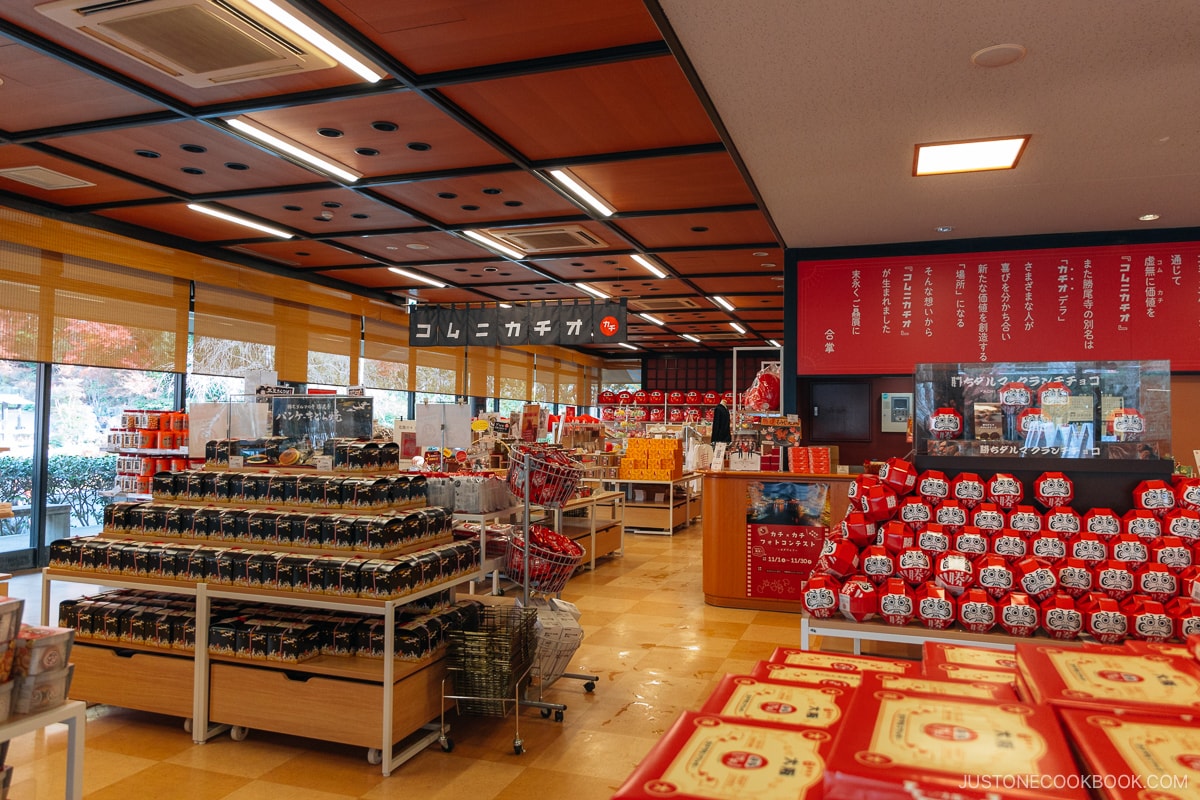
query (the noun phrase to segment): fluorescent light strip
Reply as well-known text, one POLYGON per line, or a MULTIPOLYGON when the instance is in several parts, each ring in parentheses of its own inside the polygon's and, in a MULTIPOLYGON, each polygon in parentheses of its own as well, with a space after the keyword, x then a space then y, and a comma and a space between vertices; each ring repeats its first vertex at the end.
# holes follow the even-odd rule
POLYGON ((609 296, 598 290, 584 283, 579 283, 575 285, 581 289, 600 299, 608 300, 609 296))
POLYGON ((553 169, 548 173, 565 188, 579 199, 605 217, 613 216, 615 210, 579 182, 565 170, 553 169))
POLYGON ((731 312, 735 310, 734 306, 724 298, 720 296, 712 296, 710 299, 715 302, 726 310, 731 312))
POLYGON ((778 348, 782 346, 781 345, 777 340, 771 339, 767 342, 774 347, 778 348))
POLYGON ((502 308, 508 309, 513 307, 513 305, 508 303, 498 303, 499 307, 502 308))
POLYGON ((681 338, 692 342, 699 343, 700 339, 690 334, 682 334, 681 338))
POLYGON ((617 342, 622 347, 632 350, 638 350, 637 346, 623 342, 617 342))
POLYGON ((520 260, 524 258, 525 254, 518 251, 477 231, 471 230, 463 230, 462 233, 478 243, 511 259, 520 260))
POLYGON ((746 334, 746 329, 742 326, 735 322, 729 322, 730 326, 736 331, 740 334, 746 334))
POLYGON ((270 0, 248 0, 252 5, 307 41, 370 83, 377 83, 384 75, 349 53, 321 33, 270 0))
POLYGON ((914 166, 914 176, 918 176, 1013 169, 1029 140, 1028 135, 984 140, 922 144, 917 145, 914 166))
POLYGON ((638 313, 642 318, 654 324, 659 326, 663 326, 664 322, 649 314, 643 313, 638 313))
POLYGON ((187 205, 188 209, 243 226, 284 239, 294 238, 294 234, 219 210, 215 208, 192 203, 187 205))
POLYGON ((447 284, 440 282, 428 277, 403 269, 395 267, 388 267, 389 271, 427 284, 439 289, 446 288, 447 284))
POLYGON ((639 254, 635 254, 631 257, 657 278, 662 279, 667 277, 667 274, 660 268, 643 255, 639 254))
POLYGON ((350 184, 359 180, 362 176, 335 162, 310 151, 296 143, 289 141, 278 134, 243 118, 228 118, 224 121, 236 130, 266 145, 289 155, 318 170, 342 179, 350 184))

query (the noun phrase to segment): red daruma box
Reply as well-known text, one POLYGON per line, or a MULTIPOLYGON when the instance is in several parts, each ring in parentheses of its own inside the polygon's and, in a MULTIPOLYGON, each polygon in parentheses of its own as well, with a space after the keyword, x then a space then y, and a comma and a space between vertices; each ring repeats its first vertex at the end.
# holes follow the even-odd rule
POLYGON ((860 691, 872 691, 880 689, 906 693, 933 695, 947 695, 992 700, 1014 701, 1018 699, 1011 686, 993 682, 966 682, 943 680, 932 677, 913 677, 872 672, 863 674, 860 691))
POLYGON ((827 763, 825 800, 857 800, 883 798, 953 798, 963 800, 1087 800, 1089 794, 1077 784, 1055 781, 1054 777, 1078 775, 1078 769, 1052 710, 1014 702, 916 694, 889 690, 858 691, 847 715, 854 723, 841 727, 827 763), (1014 776, 1030 779, 1026 782, 1005 782, 1014 776))
POLYGON ((1195 662, 1180 657, 1157 653, 1116 652, 1020 642, 1016 646, 1018 671, 1034 702, 1095 710, 1111 710, 1118 708, 1151 713, 1175 715, 1200 711, 1200 669, 1195 662))
POLYGON ((1063 709, 1060 715, 1063 726, 1087 769, 1094 789, 1107 800, 1184 800, 1195 797, 1200 780, 1200 720, 1151 715, 1063 709))
POLYGON ((777 723, 783 725, 818 728, 834 731, 844 718, 852 691, 850 687, 840 687, 756 678, 750 675, 726 675, 700 709, 701 713, 777 723))
POLYGON ((739 800, 743 798, 787 798, 791 800, 817 800, 822 797, 824 776, 833 734, 820 728, 805 728, 685 711, 657 743, 613 796, 615 800, 660 800, 665 797, 687 800, 739 800))
POLYGON ((793 665, 760 661, 751 669, 751 677, 762 680, 791 682, 846 689, 853 689, 861 685, 863 676, 872 673, 854 672, 815 667, 793 665))

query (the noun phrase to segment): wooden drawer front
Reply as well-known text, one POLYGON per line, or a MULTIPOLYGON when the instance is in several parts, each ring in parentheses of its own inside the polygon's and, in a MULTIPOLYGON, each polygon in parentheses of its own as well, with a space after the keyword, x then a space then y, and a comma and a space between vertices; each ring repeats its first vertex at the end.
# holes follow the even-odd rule
MULTIPOLYGON (((383 685, 321 676, 309 676, 305 681, 297 670, 289 670, 295 679, 282 670, 213 662, 211 669, 209 714, 211 721, 373 748, 381 747, 383 685)), ((439 661, 407 677, 394 686, 393 741, 398 741, 438 716, 441 702, 441 679, 445 672, 445 660, 439 661)))
POLYGON ((186 718, 192 717, 193 705, 194 662, 190 655, 176 656, 130 651, 78 642, 72 647, 71 660, 76 665, 69 693, 71 698, 186 718))
POLYGON ((597 556, 602 556, 622 549, 623 545, 622 538, 622 525, 619 523, 597 531, 595 538, 595 550, 597 556))

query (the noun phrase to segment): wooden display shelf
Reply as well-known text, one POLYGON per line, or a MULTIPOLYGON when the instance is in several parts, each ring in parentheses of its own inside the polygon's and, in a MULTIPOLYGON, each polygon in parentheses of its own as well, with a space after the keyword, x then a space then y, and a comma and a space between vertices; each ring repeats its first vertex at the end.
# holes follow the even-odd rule
MULTIPOLYGON (((214 722, 372 748, 378 748, 383 727, 380 684, 374 682, 316 675, 304 676, 302 669, 290 670, 267 664, 235 664, 223 662, 211 663, 211 680, 208 715, 214 722)), ((445 659, 439 659, 412 672, 399 680, 391 697, 392 706, 391 741, 398 742, 440 715, 446 703, 441 697, 441 684, 446 674, 445 659)))
POLYGON ((266 502, 259 503, 242 500, 236 502, 224 503, 215 499, 205 499, 185 498, 173 499, 150 493, 150 501, 157 504, 198 508, 218 508, 222 510, 241 511, 274 511, 284 513, 339 515, 391 516, 396 512, 410 511, 430 507, 425 503, 418 501, 398 505, 394 504, 380 507, 366 507, 356 506, 334 507, 322 505, 301 505, 266 502))
POLYGON ((578 543, 583 549, 583 561, 593 565, 595 558, 605 556, 623 550, 622 522, 615 520, 597 520, 594 534, 589 522, 582 520, 564 520, 562 533, 578 543))
POLYGON ((294 553, 304 555, 323 555, 360 557, 375 559, 390 559, 453 542, 453 534, 444 534, 407 545, 403 547, 386 550, 365 550, 330 548, 315 548, 294 546, 286 542, 250 541, 204 538, 178 537, 162 534, 126 533, 104 530, 98 535, 117 541, 133 541, 153 543, 230 547, 248 550, 294 553))
POLYGON ((812 637, 849 639, 853 641, 853 652, 861 655, 861 642, 866 641, 900 643, 921 645, 926 641, 1013 651, 1018 642, 1036 642, 1067 646, 1083 646, 1084 639, 1066 640, 1054 639, 1039 631, 1037 635, 1026 637, 1012 636, 1005 633, 975 633, 957 628, 942 630, 930 629, 915 623, 904 626, 897 626, 875 622, 853 622, 844 618, 814 619, 806 613, 801 616, 801 649, 809 651, 812 637))
MULTIPOLYGON (((359 656, 322 655, 299 662, 287 662, 262 659, 254 659, 210 652, 209 659, 213 662, 284 671, 294 675, 317 675, 334 678, 382 683, 384 670, 384 659, 359 656)), ((393 681, 399 682, 444 658, 446 646, 442 645, 431 654, 419 660, 413 661, 398 658, 394 660, 393 681)))
POLYGON ((648 532, 671 533, 687 524, 687 505, 681 498, 672 505, 641 503, 625 503, 625 523, 632 532, 648 532))
POLYGON ((679 478, 661 481, 621 478, 604 478, 602 484, 616 489, 625 496, 624 515, 625 529, 631 532, 670 535, 677 529, 686 525, 701 515, 702 489, 699 485, 701 478, 700 473, 688 473, 679 478))
POLYGON ((596 557, 623 551, 623 538, 625 527, 624 494, 616 491, 597 491, 586 496, 570 499, 559 508, 550 510, 554 529, 576 541, 584 550, 583 559, 590 569, 594 569, 596 557), (586 511, 586 517, 566 516, 569 512, 586 511), (602 508, 607 510, 607 517, 597 516, 602 508))

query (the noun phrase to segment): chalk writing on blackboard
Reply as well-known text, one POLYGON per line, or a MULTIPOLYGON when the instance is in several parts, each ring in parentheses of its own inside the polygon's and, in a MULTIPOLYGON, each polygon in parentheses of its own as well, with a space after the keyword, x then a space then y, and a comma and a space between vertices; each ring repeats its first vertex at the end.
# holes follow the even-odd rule
POLYGON ((281 396, 272 398, 272 435, 308 440, 314 448, 320 448, 328 438, 371 438, 373 430, 373 400, 369 397, 326 396, 281 396))

